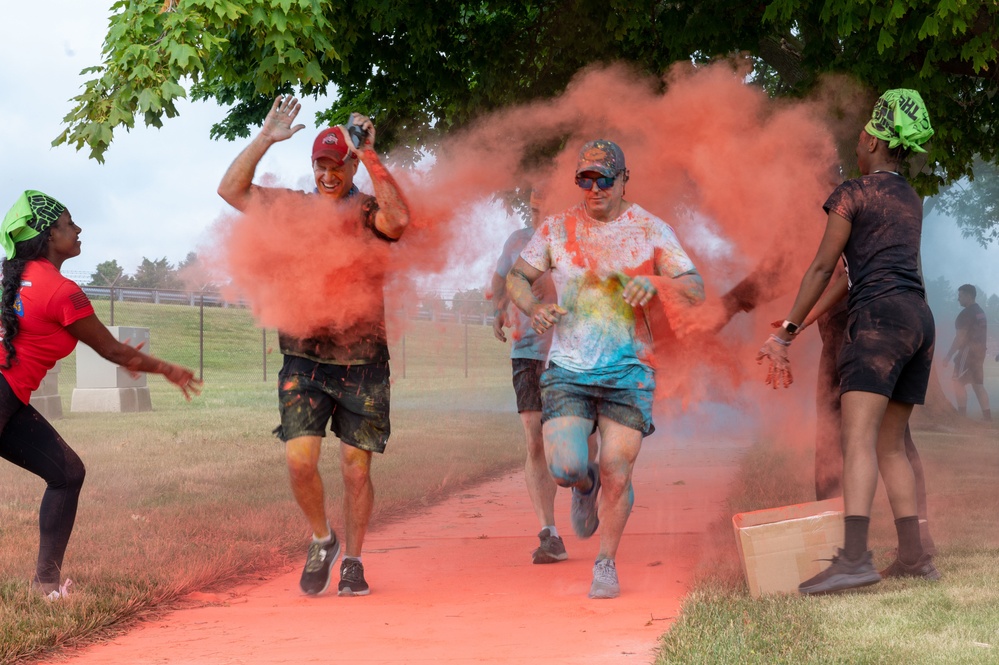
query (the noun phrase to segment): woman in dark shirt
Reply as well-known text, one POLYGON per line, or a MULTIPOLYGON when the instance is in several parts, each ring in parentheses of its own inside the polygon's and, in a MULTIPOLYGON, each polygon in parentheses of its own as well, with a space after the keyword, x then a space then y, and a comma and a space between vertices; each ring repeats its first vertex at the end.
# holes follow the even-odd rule
POLYGON ((900 173, 909 150, 924 152, 920 146, 933 134, 923 102, 915 90, 889 90, 877 101, 871 120, 859 134, 856 152, 861 177, 842 183, 823 205, 829 217, 817 254, 803 278, 796 300, 782 327, 763 345, 757 360, 769 360, 768 383, 790 385, 787 347, 826 287, 841 255, 849 277, 847 336, 839 356, 844 472, 845 542, 827 569, 798 586, 803 594, 825 593, 874 584, 886 576, 910 576, 937 580, 940 576, 920 542, 913 471, 904 449, 903 437, 913 406, 924 402, 932 360, 935 330, 918 267, 922 217, 922 200, 900 173), (867 541, 870 512, 880 472, 894 514, 899 543, 896 562, 880 573, 874 568, 867 541))

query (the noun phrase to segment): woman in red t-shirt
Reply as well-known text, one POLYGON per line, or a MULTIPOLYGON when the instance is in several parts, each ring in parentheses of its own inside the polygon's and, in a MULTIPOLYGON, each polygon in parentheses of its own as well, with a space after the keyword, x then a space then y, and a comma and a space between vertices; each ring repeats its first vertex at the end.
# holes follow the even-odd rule
POLYGON ((30 396, 57 361, 72 352, 78 340, 92 347, 101 356, 133 372, 151 372, 161 374, 180 388, 187 399, 200 393, 201 382, 186 368, 150 356, 116 340, 96 316, 88 298, 76 284, 59 274, 62 262, 80 254, 79 228, 64 205, 39 191, 24 191, 0 225, 0 244, 7 258, 2 263, 2 292, 0 302, 0 456, 42 478, 48 483, 40 507, 40 544, 33 587, 51 600, 65 595, 67 584, 61 584, 61 564, 74 524, 85 468, 79 457, 29 402, 30 396))

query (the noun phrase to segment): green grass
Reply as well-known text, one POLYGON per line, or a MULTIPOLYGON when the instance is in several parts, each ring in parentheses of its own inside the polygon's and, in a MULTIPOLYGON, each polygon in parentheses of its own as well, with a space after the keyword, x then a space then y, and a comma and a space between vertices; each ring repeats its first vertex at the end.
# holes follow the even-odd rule
MULTIPOLYGON (((64 574, 76 584, 68 603, 47 604, 28 590, 37 549, 38 504, 44 487, 40 479, 8 463, 0 464, 0 539, 0 663, 41 656, 60 645, 90 641, 170 605, 177 597, 194 590, 217 589, 257 575, 299 565, 310 532, 289 490, 282 444, 270 434, 278 422, 276 388, 279 352, 273 351, 267 381, 263 381, 261 332, 243 309, 207 311, 204 395, 189 403, 162 377, 148 377, 154 411, 128 414, 71 413, 70 398, 75 381, 75 358, 64 360, 59 383, 66 416, 52 423, 88 466, 75 530, 64 563, 64 574)), ((491 327, 468 326, 468 375, 465 379, 465 326, 415 322, 406 328, 405 378, 402 371, 402 331, 393 331, 392 437, 385 455, 377 456, 373 465, 376 502, 372 528, 523 463, 525 451, 510 382, 509 348, 493 340, 491 327)), ((152 352, 175 361, 198 366, 198 308, 118 303, 115 324, 150 328, 152 352)), ((325 450, 320 465, 327 486, 330 515, 336 528, 340 528, 342 490, 335 447, 325 450)))
MULTIPOLYGON (((999 494, 996 489, 999 460, 996 432, 978 428, 956 433, 914 432, 927 477, 931 529, 939 550, 936 563, 944 578, 935 584, 919 580, 888 580, 866 590, 823 597, 773 596, 751 599, 747 592, 737 556, 730 519, 722 519, 709 532, 709 552, 694 590, 685 600, 678 620, 662 638, 656 664, 689 663, 908 663, 946 664, 999 663, 999 494)), ((809 456, 760 443, 748 453, 728 504, 732 513, 811 500, 809 456)), ((871 541, 878 567, 889 564, 896 536, 887 502, 880 492, 872 518, 871 541)))

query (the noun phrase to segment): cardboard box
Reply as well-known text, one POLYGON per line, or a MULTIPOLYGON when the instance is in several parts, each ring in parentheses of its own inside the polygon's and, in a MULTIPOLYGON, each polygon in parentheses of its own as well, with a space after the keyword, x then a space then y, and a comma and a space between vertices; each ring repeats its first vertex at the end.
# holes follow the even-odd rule
POLYGON ((796 593, 799 584, 825 569, 836 550, 843 545, 843 503, 841 498, 737 514, 732 518, 741 561, 751 595, 755 598, 764 594, 779 593, 796 593))

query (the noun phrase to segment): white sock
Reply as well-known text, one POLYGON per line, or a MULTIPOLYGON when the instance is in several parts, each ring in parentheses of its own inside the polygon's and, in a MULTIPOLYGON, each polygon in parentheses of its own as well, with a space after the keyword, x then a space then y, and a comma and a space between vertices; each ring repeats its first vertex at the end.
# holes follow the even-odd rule
POLYGON ((549 525, 551 526, 546 526, 542 528, 544 529, 548 529, 551 537, 559 537, 557 529, 554 525, 549 525))
POLYGON ((350 559, 358 561, 359 563, 362 562, 362 556, 352 556, 344 555, 343 558, 344 561, 350 559))
POLYGON ((314 533, 312 538, 313 542, 323 543, 327 543, 331 541, 333 537, 333 531, 327 523, 327 526, 329 533, 326 537, 320 538, 314 533))

